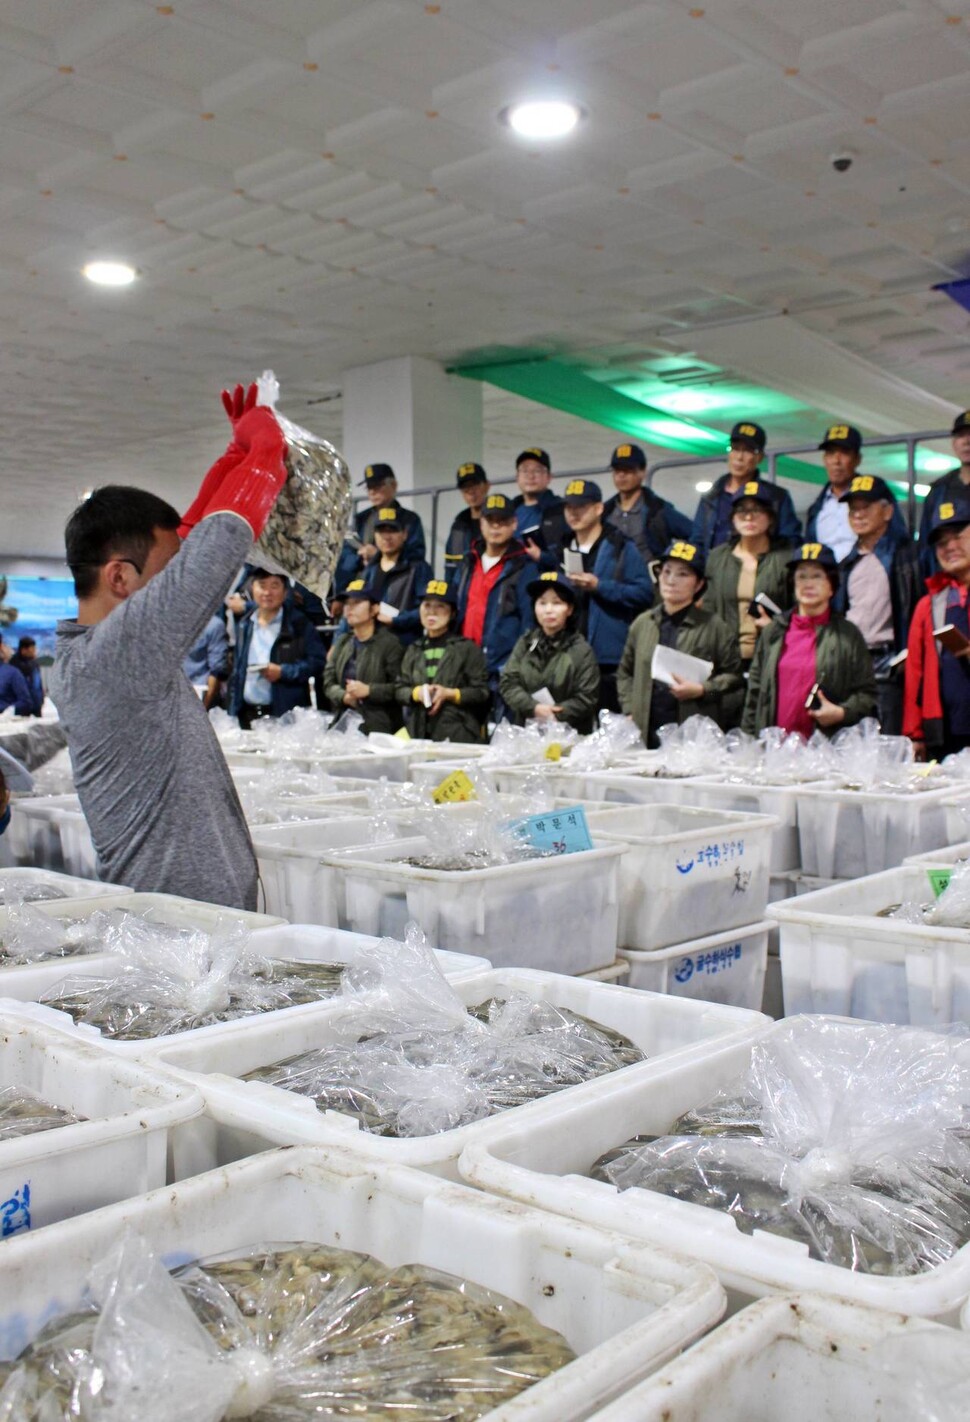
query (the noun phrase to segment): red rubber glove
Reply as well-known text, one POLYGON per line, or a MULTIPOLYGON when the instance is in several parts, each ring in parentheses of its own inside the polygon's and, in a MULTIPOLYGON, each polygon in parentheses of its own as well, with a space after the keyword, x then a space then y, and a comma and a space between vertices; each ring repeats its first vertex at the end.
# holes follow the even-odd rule
POLYGON ((219 487, 226 473, 240 462, 246 452, 235 438, 235 428, 244 415, 256 405, 257 387, 254 382, 244 391, 242 384, 237 384, 233 392, 222 390, 221 397, 223 405, 234 431, 234 435, 225 452, 211 467, 205 477, 195 500, 185 514, 178 530, 179 536, 184 539, 195 525, 200 521, 219 487))
POLYGON ((247 411, 235 425, 233 443, 242 449, 242 457, 234 466, 225 471, 208 504, 202 512, 202 518, 221 512, 232 512, 243 518, 250 525, 255 539, 260 536, 287 477, 285 460, 286 440, 273 411, 265 407, 256 407, 247 411))

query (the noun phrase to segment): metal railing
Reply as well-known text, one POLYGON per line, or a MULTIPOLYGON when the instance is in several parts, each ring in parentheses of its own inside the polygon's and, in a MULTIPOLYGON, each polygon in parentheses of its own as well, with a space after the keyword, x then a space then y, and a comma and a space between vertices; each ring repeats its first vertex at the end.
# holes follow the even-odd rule
MULTIPOLYGON (((906 469, 904 479, 894 473, 893 481, 907 483, 906 518, 910 532, 915 533, 918 523, 916 454, 918 446, 931 442, 950 439, 950 430, 911 432, 868 438, 863 443, 863 460, 868 449, 902 445, 906 453, 906 469)), ((402 500, 431 499, 429 548, 437 554, 439 542, 440 504, 442 497, 457 497, 455 485, 433 485, 398 491, 402 500)), ((650 486, 658 474, 671 470, 697 468, 714 464, 724 465, 726 450, 716 454, 658 461, 651 465, 645 482, 650 486)), ((785 457, 819 453, 817 443, 771 448, 766 453, 767 464, 766 477, 776 484, 778 460, 785 457)), ((611 474, 610 466, 555 471, 555 480, 586 478, 600 479, 611 474)), ((502 478, 488 478, 492 488, 504 488, 517 484, 513 475, 502 478)), ((366 499, 358 499, 358 505, 366 505, 366 499)))

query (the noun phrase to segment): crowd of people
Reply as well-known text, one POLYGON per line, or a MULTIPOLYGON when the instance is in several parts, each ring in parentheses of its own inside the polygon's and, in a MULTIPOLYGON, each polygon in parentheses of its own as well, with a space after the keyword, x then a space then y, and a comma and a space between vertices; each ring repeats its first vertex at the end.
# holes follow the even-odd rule
POLYGON ((362 483, 368 499, 342 549, 330 607, 266 569, 249 569, 243 587, 227 601, 236 621, 234 655, 224 621, 213 617, 185 669, 211 706, 226 687, 225 705, 245 726, 312 701, 340 716, 349 708, 362 714, 364 731, 400 729, 436 740, 481 741, 490 723, 556 717, 586 733, 602 708, 631 715, 651 748, 661 726, 699 713, 754 734, 773 724, 809 736, 816 728, 827 734, 876 714, 887 734, 908 734, 923 752, 939 756, 970 745, 970 673, 967 592, 970 585, 970 411, 955 419, 951 440, 959 464, 934 485, 924 504, 918 544, 909 535, 893 490, 882 477, 862 473, 862 438, 852 425, 831 425, 819 443, 827 481, 800 523, 789 494, 760 475, 767 434, 752 420, 734 424, 724 472, 699 501, 693 522, 648 487, 645 452, 633 443, 616 447, 609 462, 615 491, 608 497, 593 479, 573 479, 556 495, 550 456, 536 445, 517 458, 515 498, 492 488, 480 463, 459 465, 455 483, 465 505, 448 530, 440 579, 429 564, 422 520, 401 504, 392 467, 368 465, 362 483))

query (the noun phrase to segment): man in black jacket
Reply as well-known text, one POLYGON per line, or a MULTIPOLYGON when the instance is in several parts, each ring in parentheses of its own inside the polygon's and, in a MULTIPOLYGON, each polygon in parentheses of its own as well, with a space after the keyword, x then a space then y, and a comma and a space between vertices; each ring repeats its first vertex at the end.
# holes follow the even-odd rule
MULTIPOLYGON (((731 430, 728 452, 728 471, 719 477, 699 501, 689 542, 699 549, 703 559, 715 547, 733 538, 733 497, 745 483, 759 479, 758 471, 766 446, 766 430, 752 421, 739 421, 731 430)), ((764 485, 773 492, 776 502, 776 539, 792 545, 801 541, 801 529, 790 494, 771 482, 764 485)))
POLYGON ((542 569, 553 570, 558 566, 560 550, 569 537, 569 531, 565 521, 563 500, 553 493, 550 487, 552 477, 550 455, 541 447, 530 447, 519 454, 516 461, 516 481, 521 493, 513 500, 516 516, 516 535, 522 542, 529 557, 542 569))
POLYGON ((471 549, 474 542, 481 537, 480 523, 481 511, 489 492, 490 487, 485 469, 479 463, 469 462, 459 466, 456 476, 457 487, 467 507, 454 518, 445 546, 445 580, 451 587, 464 557, 471 549))
POLYGON ((611 467, 617 493, 604 504, 604 523, 615 527, 634 542, 648 566, 662 555, 671 542, 689 539, 692 527, 691 520, 676 509, 672 504, 657 495, 643 482, 647 467, 645 452, 633 443, 617 446, 611 457, 611 467))

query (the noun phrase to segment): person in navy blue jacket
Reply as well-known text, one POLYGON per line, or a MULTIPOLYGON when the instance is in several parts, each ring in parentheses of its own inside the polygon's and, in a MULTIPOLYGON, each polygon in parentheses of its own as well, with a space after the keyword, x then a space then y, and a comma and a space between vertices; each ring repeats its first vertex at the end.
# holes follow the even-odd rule
POLYGON ((229 685, 229 714, 237 716, 244 730, 262 716, 278 717, 299 706, 311 706, 309 680, 322 671, 325 661, 325 649, 313 624, 286 596, 289 590, 288 579, 259 568, 253 576, 254 607, 238 621, 234 666, 229 685))
POLYGON ((0 663, 0 712, 13 705, 17 716, 29 716, 35 714, 30 689, 21 672, 10 663, 0 663))
MULTIPOLYGON (((375 601, 397 612, 382 611, 376 620, 395 634, 404 647, 421 635, 420 612, 421 591, 433 577, 431 566, 422 558, 410 557, 407 552, 407 531, 396 508, 389 506, 379 510, 373 533, 379 556, 371 562, 363 579, 365 589, 375 601)), ((340 632, 348 630, 342 622, 340 632)))
MULTIPOLYGON (((424 559, 426 555, 425 533, 419 515, 403 507, 397 499, 397 482, 392 466, 382 463, 366 466, 364 478, 361 482, 365 488, 370 507, 356 513, 354 519, 354 542, 348 539, 343 546, 334 575, 332 587, 341 589, 357 578, 365 576, 367 569, 379 554, 373 536, 380 509, 395 508, 406 531, 405 552, 410 560, 424 559)), ((330 606, 334 616, 339 617, 342 607, 336 598, 330 606)))
POLYGON ((534 576, 534 563, 516 535, 516 509, 511 500, 501 493, 490 493, 482 509, 481 520, 482 538, 476 541, 460 566, 454 585, 458 610, 457 625, 463 635, 480 647, 485 658, 493 700, 494 720, 502 719, 505 709, 498 692, 500 674, 519 636, 533 624, 533 610, 528 585, 534 576))
MULTIPOLYGON (((728 452, 728 471, 716 480, 709 491, 702 495, 695 514, 690 540, 704 560, 713 548, 733 538, 733 497, 745 483, 761 479, 758 471, 766 447, 766 431, 759 425, 749 420, 734 424, 730 434, 728 452)), ((776 525, 774 537, 781 543, 796 544, 802 542, 802 531, 790 494, 775 484, 766 483, 765 487, 773 492, 776 502, 776 525)))
POLYGON ((610 525, 604 525, 604 503, 599 485, 590 480, 576 479, 567 484, 564 496, 564 515, 572 536, 562 549, 563 566, 577 592, 577 628, 591 645, 601 670, 599 709, 620 711, 615 675, 626 643, 629 626, 653 602, 653 589, 646 563, 633 541, 610 525))

